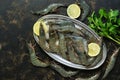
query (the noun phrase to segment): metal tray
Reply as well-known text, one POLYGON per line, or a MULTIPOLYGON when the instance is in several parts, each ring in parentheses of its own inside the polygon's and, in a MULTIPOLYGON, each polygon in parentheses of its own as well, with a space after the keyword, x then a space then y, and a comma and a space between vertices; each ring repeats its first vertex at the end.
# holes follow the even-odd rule
MULTIPOLYGON (((107 49, 105 44, 103 42, 102 49, 103 49, 102 52, 103 53, 102 58, 95 66, 91 67, 87 67, 83 65, 77 64, 69 61, 63 58, 56 54, 52 53, 50 53, 44 50, 46 54, 47 54, 53 59, 60 63, 69 67, 77 69, 90 70, 95 69, 101 66, 104 62, 106 58, 107 54, 107 49)), ((49 14, 51 15, 46 15, 40 18, 39 20, 43 19, 41 20, 45 20, 49 19, 47 20, 52 19, 59 19, 68 20, 73 22, 79 26, 76 26, 77 29, 79 29, 83 28, 88 31, 93 35, 94 35, 94 36, 97 40, 101 40, 101 38, 92 30, 85 24, 80 21, 76 20, 77 19, 72 19, 66 16, 54 14, 49 14)), ((39 43, 39 41, 38 36, 33 33, 34 38, 37 43, 39 43)))

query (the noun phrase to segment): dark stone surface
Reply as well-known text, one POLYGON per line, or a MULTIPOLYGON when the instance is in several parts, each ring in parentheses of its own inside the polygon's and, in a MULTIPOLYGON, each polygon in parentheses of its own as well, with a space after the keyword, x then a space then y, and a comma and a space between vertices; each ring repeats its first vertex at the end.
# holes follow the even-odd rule
MULTIPOLYGON (((38 10, 42 9, 48 5, 52 3, 74 3, 74 0, 4 0, 0 1, 0 80, 74 80, 76 76, 75 76, 68 78, 64 78, 58 74, 58 73, 53 70, 49 68, 41 68, 33 66, 30 62, 29 54, 26 45, 26 40, 27 42, 31 41, 34 43, 35 43, 32 35, 32 29, 33 25, 35 22, 40 16, 35 16, 30 13, 31 10, 38 10)), ((120 1, 118 0, 86 0, 91 7, 91 11, 94 10, 98 11, 97 10, 103 7, 107 9, 111 9, 109 8, 115 9, 119 9, 120 11, 120 1)), ((110 73, 105 80, 120 80, 120 66, 119 68, 120 62, 120 55, 118 55, 116 63, 113 69, 110 73)), ((104 65, 97 69, 98 70, 88 71, 80 71, 82 72, 78 74, 80 74, 83 76, 89 76, 94 74, 102 69, 103 71, 104 69, 105 63, 104 65)), ((108 54, 108 59, 107 57, 106 63, 107 63, 112 50, 114 50, 114 45, 108 46, 109 43, 113 43, 115 45, 114 43, 107 39, 105 39, 105 41, 110 50, 108 54)), ((64 10, 59 12, 61 14, 65 15, 67 14, 62 12, 64 12, 64 10)), ((40 49, 36 50, 39 51, 39 50, 40 49)))

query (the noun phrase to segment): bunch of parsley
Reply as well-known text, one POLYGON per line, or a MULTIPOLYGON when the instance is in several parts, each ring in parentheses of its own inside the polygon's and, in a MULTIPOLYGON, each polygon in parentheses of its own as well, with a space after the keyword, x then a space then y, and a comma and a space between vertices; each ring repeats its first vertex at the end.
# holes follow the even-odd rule
POLYGON ((109 9, 111 10, 107 11, 104 9, 100 9, 98 14, 97 14, 94 12, 92 13, 90 17, 88 17, 88 23, 91 28, 97 33, 99 33, 97 34, 103 37, 106 37, 110 39, 119 44, 120 44, 120 21, 119 14, 120 14, 119 10, 115 10, 109 9))

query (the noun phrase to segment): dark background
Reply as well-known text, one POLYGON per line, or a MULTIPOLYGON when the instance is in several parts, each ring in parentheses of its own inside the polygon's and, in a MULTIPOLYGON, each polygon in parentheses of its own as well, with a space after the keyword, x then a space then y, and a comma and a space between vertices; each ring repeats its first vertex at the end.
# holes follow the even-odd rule
MULTIPOLYGON (((76 1, 74 0, 0 0, 0 80, 74 80, 75 76, 68 78, 64 78, 61 76, 56 72, 49 68, 44 68, 34 67, 30 62, 29 54, 26 45, 26 41, 28 42, 32 41, 34 44, 35 42, 32 35, 32 29, 33 25, 40 16, 35 16, 30 13, 31 10, 40 10, 52 3, 73 3, 76 1)), ((116 9, 120 10, 120 0, 86 0, 86 1, 91 7, 91 13, 93 10, 97 11, 101 8, 104 8, 108 10, 111 9, 116 9)), ((118 55, 116 63, 113 69, 110 73, 105 80, 120 80, 120 59, 120 55, 118 55)), ((111 41, 107 39, 105 39, 108 49, 109 48, 108 56, 110 56, 110 53, 109 52, 115 49, 113 47, 113 45, 108 45, 113 43, 115 46, 116 44, 111 41)), ((83 74, 88 75, 89 75, 98 71, 99 71, 104 68, 104 64, 102 67, 92 71, 84 71, 85 73, 83 74)), ((59 11, 57 13, 61 14, 66 15, 65 10, 66 9, 59 9, 59 11)), ((85 22, 87 25, 87 20, 85 22)), ((107 60, 106 63, 108 62, 107 60)))

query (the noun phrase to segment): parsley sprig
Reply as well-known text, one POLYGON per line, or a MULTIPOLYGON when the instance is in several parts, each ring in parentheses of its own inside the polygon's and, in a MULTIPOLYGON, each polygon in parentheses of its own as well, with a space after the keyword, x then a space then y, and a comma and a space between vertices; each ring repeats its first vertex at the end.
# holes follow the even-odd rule
POLYGON ((110 39, 119 44, 120 44, 120 21, 119 14, 120 14, 119 10, 115 10, 109 9, 111 10, 107 11, 104 9, 100 9, 98 14, 95 13, 95 11, 92 13, 90 17, 88 17, 88 23, 91 28, 97 33, 99 33, 97 34, 103 37, 106 37, 110 39))

